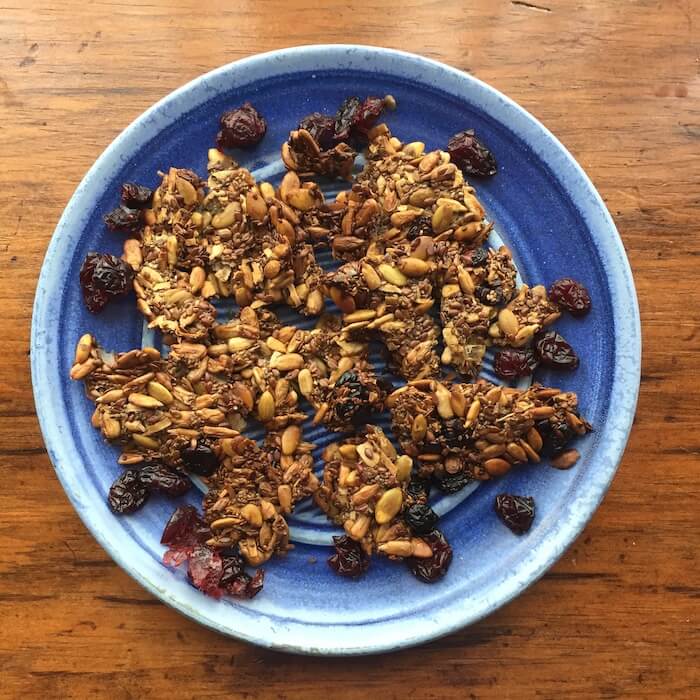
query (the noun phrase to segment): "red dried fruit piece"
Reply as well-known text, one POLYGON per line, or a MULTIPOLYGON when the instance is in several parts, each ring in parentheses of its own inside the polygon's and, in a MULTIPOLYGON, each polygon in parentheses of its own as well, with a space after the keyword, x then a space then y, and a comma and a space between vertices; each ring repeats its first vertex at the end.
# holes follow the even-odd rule
POLYGON ((163 465, 155 464, 144 466, 139 472, 139 477, 142 483, 151 493, 156 492, 160 492, 172 497, 176 497, 184 494, 191 488, 192 484, 189 478, 184 475, 173 471, 163 465))
POLYGON ((559 334, 553 330, 538 333, 535 338, 535 352, 536 356, 542 364, 556 368, 575 369, 579 364, 579 360, 575 352, 569 343, 559 334))
POLYGON ((473 130, 466 130, 456 134, 449 139, 447 149, 452 161, 467 174, 485 177, 496 175, 497 170, 497 164, 494 156, 484 143, 477 138, 473 130))
POLYGON ((446 474, 436 480, 437 485, 440 490, 446 493, 451 494, 456 493, 474 480, 464 472, 459 472, 455 474, 446 474))
POLYGON ((368 96, 363 102, 356 96, 350 96, 344 101, 336 114, 335 121, 335 138, 337 142, 347 142, 353 140, 366 141, 368 132, 374 125, 385 107, 385 101, 381 98, 368 96))
POLYGON ((164 529, 161 538, 161 544, 167 545, 171 547, 184 547, 193 546, 198 543, 202 543, 211 536, 210 530, 194 506, 181 506, 174 511, 164 529))
POLYGON ((354 136, 366 139, 368 131, 374 126, 383 111, 385 104, 383 98, 373 97, 367 97, 355 112, 352 119, 352 131, 354 136))
POLYGON ((119 514, 127 514, 132 513, 138 510, 145 504, 148 499, 149 493, 145 486, 140 482, 138 470, 128 469, 119 476, 114 482, 110 488, 108 496, 108 504, 112 511, 119 514))
POLYGON ((222 560, 219 554, 215 551, 205 546, 199 545, 194 547, 188 561, 188 576, 195 587, 207 595, 216 598, 220 598, 223 592, 219 585, 223 570, 222 560))
POLYGON ((100 312, 111 299, 124 295, 129 291, 134 275, 133 269, 124 261, 112 255, 92 252, 87 255, 81 267, 79 275, 83 298, 88 309, 93 313, 100 312))
POLYGON ((510 530, 519 535, 523 534, 529 530, 534 519, 535 515, 535 503, 533 498, 515 495, 505 494, 496 495, 495 504, 495 509, 500 518, 510 530))
POLYGON ((452 548, 447 542, 443 534, 437 530, 420 537, 430 546, 433 554, 430 558, 408 558, 406 562, 412 574, 421 581, 428 583, 433 583, 441 579, 446 574, 452 560, 452 548))
POLYGON ((349 577, 358 577, 364 573, 369 567, 369 557, 362 549, 359 543, 344 535, 339 537, 333 537, 335 552, 328 560, 329 565, 338 575, 349 577))
POLYGON ((539 453, 545 457, 554 457, 561 453, 570 442, 577 437, 577 433, 575 432, 564 418, 560 418, 555 415, 550 418, 541 420, 536 422, 535 426, 541 437, 543 442, 543 446, 539 453))
POLYGON ((251 148, 260 142, 266 133, 267 125, 265 120, 250 102, 245 102, 242 106, 224 113, 220 119, 220 129, 216 141, 218 149, 229 148, 251 148))
POLYGON ((219 585, 222 587, 231 595, 238 598, 252 598, 263 588, 264 572, 261 568, 252 577, 245 571, 243 558, 237 550, 230 550, 222 554, 222 563, 223 567, 219 585))
POLYGON ((494 361, 494 371, 499 378, 508 379, 513 379, 529 375, 537 368, 538 363, 533 353, 530 349, 526 349, 506 348, 496 353, 494 361))
POLYGON ((333 148, 335 144, 335 117, 315 112, 308 115, 301 120, 298 126, 299 129, 303 129, 309 132, 314 139, 319 145, 322 150, 328 150, 333 148))
POLYGON ((420 535, 429 533, 433 531, 438 522, 439 517, 427 503, 418 503, 408 507, 404 513, 404 520, 414 534, 420 535))
POLYGON ((152 205, 153 192, 150 188, 134 183, 127 182, 121 185, 121 201, 124 206, 132 209, 141 209, 148 208, 152 205))
POLYGON ((202 476, 210 476, 219 468, 219 461, 212 448, 203 443, 198 442, 195 447, 187 447, 183 448, 180 454, 183 463, 186 469, 194 474, 202 476))
POLYGON ((591 301, 590 296, 586 288, 580 283, 570 278, 563 278, 554 282, 551 286, 549 292, 549 299, 560 307, 568 311, 573 315, 578 316, 586 314, 591 309, 591 301))
POLYGON ((139 230, 142 224, 142 215, 140 209, 134 209, 121 205, 105 215, 103 220, 109 229, 116 232, 133 233, 139 230))

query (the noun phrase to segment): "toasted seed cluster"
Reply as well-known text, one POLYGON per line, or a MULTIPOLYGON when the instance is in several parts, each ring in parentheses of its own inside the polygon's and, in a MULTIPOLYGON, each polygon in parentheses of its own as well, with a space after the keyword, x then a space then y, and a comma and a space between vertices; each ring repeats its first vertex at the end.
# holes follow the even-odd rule
POLYGON ((212 531, 212 538, 206 543, 210 546, 224 549, 236 545, 248 564, 258 567, 276 553, 283 553, 289 549, 289 532, 285 516, 292 512, 294 504, 313 493, 318 488, 318 481, 313 473, 312 444, 302 442, 300 427, 291 425, 280 433, 269 433, 265 445, 260 447, 253 441, 241 435, 221 441, 221 466, 209 481, 209 490, 204 502, 205 517, 212 531))
MULTIPOLYGON (((485 480, 504 475, 516 464, 528 462, 539 462, 544 439, 536 427, 536 422, 545 420, 569 426, 574 435, 582 435, 590 430, 590 425, 578 415, 576 394, 534 384, 526 390, 498 386, 482 380, 469 384, 448 384, 433 380, 418 380, 398 389, 388 397, 393 429, 404 452, 416 460, 418 472, 421 477, 434 476, 439 480, 457 475, 474 480, 485 480)), ((577 454, 562 458, 562 468, 571 467, 577 454)))
POLYGON ((329 445, 324 452, 325 467, 322 484, 314 495, 315 501, 331 520, 343 527, 348 536, 359 543, 367 554, 379 553, 392 557, 409 557, 426 558, 432 556, 432 550, 422 538, 414 537, 401 516, 412 500, 407 491, 407 485, 411 477, 413 462, 408 455, 398 455, 394 447, 380 428, 368 426, 364 433, 345 441, 329 445))

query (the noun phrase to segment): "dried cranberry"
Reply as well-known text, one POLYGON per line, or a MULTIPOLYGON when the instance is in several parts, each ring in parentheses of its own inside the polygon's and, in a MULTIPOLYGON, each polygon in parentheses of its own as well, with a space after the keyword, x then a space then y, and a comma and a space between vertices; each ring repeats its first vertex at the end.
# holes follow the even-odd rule
POLYGON ((519 535, 529 531, 535 516, 535 503, 533 498, 515 495, 505 494, 496 495, 495 502, 495 509, 500 518, 510 530, 519 535))
POLYGON ((414 534, 426 534, 434 530, 439 518, 438 516, 428 504, 421 503, 410 506, 404 513, 404 520, 414 534))
POLYGON ((543 445, 540 451, 541 455, 548 458, 554 457, 564 450, 567 446, 577 435, 564 418, 555 418, 555 420, 549 419, 544 419, 536 422, 535 426, 543 441, 543 445))
POLYGON ((266 133, 267 125, 265 120, 252 105, 250 102, 245 102, 242 106, 224 113, 220 119, 220 130, 217 136, 217 145, 218 149, 229 148, 249 148, 259 143, 266 133))
POLYGON ((410 480, 407 486, 407 494, 413 499, 417 501, 427 501, 430 494, 430 482, 426 479, 414 478, 410 480))
POLYGON ((494 156, 482 141, 477 138, 473 130, 466 130, 456 134, 449 139, 447 149, 452 161, 467 174, 486 177, 495 175, 497 171, 497 164, 494 156))
POLYGON ((560 307, 567 310, 572 314, 578 316, 586 314, 591 309, 591 301, 590 296, 586 288, 580 283, 570 278, 564 278, 556 281, 551 285, 549 292, 549 298, 560 307))
POLYGON ((470 437, 464 426, 463 420, 455 419, 450 419, 443 422, 441 433, 442 440, 447 448, 457 450, 463 450, 469 445, 470 437))
POLYGON ((490 283, 478 286, 475 290, 475 295, 480 302, 486 305, 494 306, 503 304, 506 301, 501 286, 501 281, 497 279, 490 283))
POLYGON ((223 569, 222 559, 218 553, 207 546, 197 545, 194 548, 188 560, 188 575, 194 586, 207 595, 217 598, 221 597, 223 592, 219 585, 223 569))
POLYGON ((221 585, 225 585, 242 576, 248 576, 245 570, 245 562, 239 551, 235 549, 221 551, 222 561, 222 574, 220 580, 221 585))
MULTIPOLYGON (((407 240, 412 241, 422 236, 428 236, 432 237, 433 231, 430 217, 424 216, 419 216, 410 223, 406 232, 406 236, 407 240)), ((415 244, 417 247, 418 243, 415 244)))
POLYGON ((128 469, 119 476, 114 482, 110 488, 108 496, 108 503, 110 507, 115 513, 122 514, 132 513, 139 509, 145 504, 148 499, 149 493, 146 487, 141 483, 138 471, 133 469, 128 469))
POLYGON ((429 583, 433 583, 442 578, 446 574, 452 560, 452 549, 441 532, 437 530, 433 530, 430 534, 422 535, 422 538, 430 547, 433 553, 431 557, 427 558, 408 558, 406 561, 410 571, 415 577, 424 582, 429 583))
POLYGON ((82 264, 79 275, 83 298, 88 309, 94 313, 100 312, 111 299, 126 294, 130 288, 134 275, 133 269, 124 261, 109 254, 89 253, 82 264))
POLYGON ((477 248, 471 252, 471 265, 474 267, 484 266, 488 259, 488 253, 487 249, 483 248, 477 248))
POLYGON ((535 338, 535 353, 540 362, 545 365, 557 368, 574 369, 579 365, 579 360, 575 352, 569 343, 559 334, 553 330, 540 332, 535 338))
POLYGON ((455 474, 446 474, 438 478, 437 479, 438 488, 442 491, 449 494, 456 493, 474 480, 464 472, 459 472, 455 474))
POLYGON ((104 216, 104 222, 110 230, 118 232, 132 233, 137 231, 141 228, 142 222, 142 215, 140 210, 121 205, 104 216))
POLYGON ((334 391, 337 395, 334 400, 335 411, 342 420, 347 422, 362 423, 367 421, 371 415, 371 410, 367 403, 369 399, 369 390, 360 380, 356 372, 352 371, 345 371, 335 383, 334 391))
POLYGON ((176 497, 184 494, 191 488, 192 484, 189 478, 182 474, 175 472, 160 464, 154 464, 143 467, 139 472, 139 477, 142 483, 151 493, 156 492, 160 492, 172 497, 176 497))
POLYGON ((193 545, 197 543, 201 543, 210 537, 210 531, 206 524, 194 506, 181 506, 174 511, 164 529, 161 538, 161 544, 167 545, 172 547, 193 545))
POLYGON ((222 572, 219 584, 222 587, 231 595, 238 598, 252 598, 263 588, 264 571, 259 569, 252 578, 245 570, 245 563, 243 558, 237 550, 228 550, 221 553, 222 559, 222 572))
POLYGON ((358 96, 347 97, 338 110, 335 117, 335 137, 337 141, 347 141, 350 139, 351 129, 355 121, 356 116, 362 104, 358 96))
POLYGON ((373 127, 380 116, 384 108, 384 99, 375 97, 367 97, 355 112, 352 123, 352 132, 355 137, 361 137, 366 139, 368 131, 373 127))
POLYGON ((338 537, 333 537, 335 552, 328 560, 328 564, 337 574, 348 577, 357 577, 361 575, 368 569, 369 563, 369 557, 362 549, 359 543, 345 535, 338 537))
POLYGON ((309 132, 316 142, 318 143, 322 150, 328 150, 333 148, 335 144, 335 117, 315 112, 308 115, 302 119, 298 126, 299 129, 304 129, 309 132))
POLYGON ((133 183, 124 183, 121 187, 121 201, 124 206, 133 209, 140 209, 149 208, 152 204, 153 192, 150 188, 133 183))
POLYGON ((219 468, 219 461, 212 448, 203 443, 198 442, 195 447, 186 447, 182 449, 180 454, 184 465, 188 471, 194 474, 202 476, 210 476, 219 468))
POLYGON ((497 376, 504 379, 513 379, 529 375, 536 369, 538 363, 531 349, 506 348, 496 353, 494 361, 494 370, 497 376))

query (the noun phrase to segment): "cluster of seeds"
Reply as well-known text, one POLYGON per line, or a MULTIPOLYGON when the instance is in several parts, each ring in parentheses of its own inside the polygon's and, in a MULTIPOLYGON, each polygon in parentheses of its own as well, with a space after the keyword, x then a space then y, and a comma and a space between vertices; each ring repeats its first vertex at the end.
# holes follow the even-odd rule
MULTIPOLYGON (((137 308, 161 335, 169 353, 146 347, 116 354, 104 351, 90 333, 80 337, 70 377, 82 381, 95 404, 92 425, 122 450, 119 462, 126 468, 110 489, 109 502, 115 513, 133 513, 155 492, 178 496, 191 487, 190 474, 208 479, 203 517, 187 507, 176 510, 163 535, 168 565, 187 564, 190 580, 207 594, 252 597, 262 588, 262 573, 247 575, 243 565, 257 566, 290 548, 287 517, 301 499, 311 496, 327 516, 345 530, 329 563, 341 575, 356 576, 366 570, 372 553, 403 560, 419 579, 430 582, 444 576, 453 554, 428 503, 430 480, 452 493, 471 481, 501 476, 517 464, 549 457, 555 467, 569 468, 579 455, 568 443, 591 428, 578 414, 576 395, 536 384, 524 392, 483 382, 463 383, 439 379, 443 364, 471 380, 477 375, 488 346, 497 345, 496 372, 507 379, 531 373, 539 363, 571 369, 579 363, 575 352, 558 333, 547 329, 564 310, 580 316, 591 306, 586 290, 572 279, 559 280, 551 288, 519 286, 510 250, 483 248, 492 226, 464 173, 490 177, 497 171, 494 157, 471 130, 455 135, 445 150, 426 151, 423 142, 402 143, 377 121, 383 109, 396 107, 393 98, 347 98, 335 115, 312 114, 303 119, 281 149, 287 172, 278 187, 260 182, 220 149, 254 146, 265 134, 267 123, 249 102, 221 116, 218 149, 209 150, 207 179, 183 167, 168 169, 155 191, 133 183, 123 185, 120 205, 104 218, 109 229, 126 234, 123 258, 91 253, 82 265, 80 280, 88 310, 96 312, 133 286, 137 308), (325 448, 323 480, 314 476, 313 445, 303 439, 304 399, 314 411, 312 423, 355 434, 325 448), (358 149, 366 146, 366 164, 350 186, 329 203, 312 175, 350 179, 358 149), (376 339, 385 346, 390 369, 409 383, 393 392, 369 362, 368 345, 376 339), (319 320, 311 330, 282 325, 270 308, 281 304, 319 320), (402 455, 380 429, 368 425, 387 407, 402 455), (326 273, 316 261, 315 250, 326 245, 341 265, 326 273), (216 299, 232 298, 241 310, 229 320, 218 319, 216 299), (267 433, 261 446, 243 435, 250 419, 262 423, 267 433), (326 299, 336 304, 342 316, 325 314, 326 299)), ((513 531, 524 532, 534 516, 534 504, 523 497, 502 495, 496 509, 513 531)))

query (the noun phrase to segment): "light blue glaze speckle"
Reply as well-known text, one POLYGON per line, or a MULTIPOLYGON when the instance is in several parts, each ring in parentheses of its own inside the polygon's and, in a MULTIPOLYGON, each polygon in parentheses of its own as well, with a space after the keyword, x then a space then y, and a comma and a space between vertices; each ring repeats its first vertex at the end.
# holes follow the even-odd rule
MULTIPOLYGON (((118 564, 155 595, 197 621, 219 631, 270 648, 310 654, 365 654, 410 646, 469 625, 509 601, 546 571, 580 532, 603 497, 624 450, 635 409, 640 373, 640 330, 636 296, 627 259, 613 223, 593 185, 563 146, 538 122, 509 99, 467 74, 412 54, 361 46, 308 46, 260 55, 217 69, 174 92, 142 115, 106 149, 76 190, 57 227, 44 261, 34 306, 31 361, 36 406, 49 454, 60 480, 83 521, 118 564), (80 384, 67 380, 77 337, 91 330, 107 348, 122 350, 141 345, 142 321, 128 298, 96 317, 88 314, 80 298, 77 273, 83 257, 90 249, 120 253, 121 239, 102 227, 100 216, 116 205, 119 184, 126 179, 156 185, 156 171, 174 164, 205 172, 206 150, 213 142, 219 113, 249 98, 269 120, 269 134, 257 148, 238 159, 252 170, 268 167, 276 174, 280 144, 300 117, 311 111, 333 111, 347 94, 396 95, 400 107, 387 121, 402 140, 424 140, 429 148, 444 146, 451 133, 473 126, 496 153, 501 168, 496 178, 475 185, 503 240, 513 248, 524 280, 549 284, 562 274, 579 278, 590 290, 595 308, 584 320, 565 318, 557 325, 579 351, 583 366, 573 374, 542 373, 538 380, 578 392, 582 410, 596 430, 578 444, 583 458, 570 472, 534 465, 517 469, 500 482, 484 484, 461 503, 444 506, 443 528, 456 551, 453 564, 445 580, 431 587, 414 580, 401 565, 377 560, 362 581, 346 581, 333 576, 325 563, 326 547, 301 543, 286 557, 269 564, 264 592, 251 602, 213 601, 188 585, 184 577, 161 566, 160 533, 173 505, 155 498, 141 514, 115 519, 105 504, 104 495, 118 471, 114 452, 89 425, 91 409, 80 384), (530 534, 516 538, 493 515, 493 497, 503 490, 535 496, 538 516, 530 534)), ((300 517, 294 527, 317 529, 300 517)))

